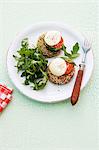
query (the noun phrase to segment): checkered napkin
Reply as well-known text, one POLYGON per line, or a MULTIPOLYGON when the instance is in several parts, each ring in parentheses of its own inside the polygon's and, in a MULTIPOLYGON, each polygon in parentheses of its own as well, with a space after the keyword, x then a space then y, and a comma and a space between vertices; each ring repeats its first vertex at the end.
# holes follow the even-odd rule
POLYGON ((10 88, 5 85, 0 83, 0 112, 2 112, 7 105, 8 105, 12 98, 12 95, 13 89, 10 88))

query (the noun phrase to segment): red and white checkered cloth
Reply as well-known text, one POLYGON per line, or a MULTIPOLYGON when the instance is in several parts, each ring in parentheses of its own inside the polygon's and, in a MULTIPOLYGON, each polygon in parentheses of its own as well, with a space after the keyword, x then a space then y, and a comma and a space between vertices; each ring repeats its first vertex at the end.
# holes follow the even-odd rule
POLYGON ((0 83, 0 111, 1 113, 11 100, 12 99, 12 95, 13 89, 10 88, 5 85, 0 83))

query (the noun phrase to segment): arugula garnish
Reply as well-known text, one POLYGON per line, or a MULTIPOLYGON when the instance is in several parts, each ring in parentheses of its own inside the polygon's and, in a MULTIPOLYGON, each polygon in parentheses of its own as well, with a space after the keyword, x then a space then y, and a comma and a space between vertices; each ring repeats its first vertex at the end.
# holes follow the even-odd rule
POLYGON ((17 67, 17 71, 20 72, 21 72, 21 77, 24 77, 25 78, 24 83, 26 85, 30 85, 34 90, 38 90, 43 89, 46 84, 48 80, 47 73, 46 74, 47 65, 48 61, 45 58, 40 52, 38 49, 39 48, 29 48, 28 40, 27 38, 23 40, 22 40, 21 44, 21 48, 17 51, 19 55, 20 56, 17 56, 13 55, 13 56, 17 62, 16 67, 17 67))
POLYGON ((57 52, 57 49, 53 47, 49 46, 47 44, 44 46, 48 47, 46 48, 52 52, 57 52))
POLYGON ((62 57, 67 60, 69 61, 67 62, 71 62, 74 61, 72 60, 76 58, 81 54, 78 53, 79 49, 79 44, 77 42, 73 47, 70 53, 68 53, 66 48, 64 44, 62 47, 62 49, 64 52, 65 57, 62 57))
POLYGON ((73 54, 77 54, 77 53, 79 49, 79 44, 77 43, 73 46, 73 50, 70 52, 73 54))

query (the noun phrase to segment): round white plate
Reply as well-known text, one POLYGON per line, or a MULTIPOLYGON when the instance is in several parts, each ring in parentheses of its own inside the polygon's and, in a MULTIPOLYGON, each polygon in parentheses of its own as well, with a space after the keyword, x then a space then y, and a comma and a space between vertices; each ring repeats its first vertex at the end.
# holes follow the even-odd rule
MULTIPOLYGON (((77 73, 78 67, 76 67, 76 72, 71 82, 65 85, 56 85, 48 81, 48 82, 44 89, 42 90, 36 91, 34 90, 30 87, 22 84, 23 80, 17 73, 17 68, 14 67, 16 63, 13 57, 13 54, 16 54, 18 49, 20 48, 20 44, 22 39, 28 37, 35 45, 39 35, 43 32, 45 32, 51 30, 57 30, 61 32, 66 46, 69 52, 74 44, 77 42, 80 44, 80 49, 79 54, 80 52, 80 57, 74 60, 77 65, 79 66, 79 62, 80 64, 82 59, 83 54, 82 47, 84 39, 84 37, 79 33, 72 29, 68 26, 64 24, 56 23, 51 23, 47 22, 49 23, 41 23, 33 25, 27 28, 18 35, 17 36, 15 40, 12 43, 8 51, 7 60, 7 65, 8 73, 12 81, 17 88, 21 92, 25 95, 34 100, 40 101, 43 102, 55 102, 62 101, 66 99, 70 98, 75 80, 77 73)), ((93 58, 92 49, 87 55, 86 66, 82 83, 81 89, 83 89, 89 80, 92 73, 93 65, 93 58)), ((52 58, 48 60, 50 61, 54 58, 52 58)))

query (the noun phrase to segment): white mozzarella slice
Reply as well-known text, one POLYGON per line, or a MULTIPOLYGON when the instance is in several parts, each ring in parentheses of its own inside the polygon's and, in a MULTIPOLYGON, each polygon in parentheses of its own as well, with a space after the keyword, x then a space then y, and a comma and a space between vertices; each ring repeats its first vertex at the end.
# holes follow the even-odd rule
POLYGON ((61 36, 60 32, 56 31, 51 31, 47 32, 44 38, 45 41, 47 45, 52 46, 56 45, 57 44, 61 41, 61 36))
POLYGON ((57 76, 61 76, 62 75, 66 72, 67 66, 65 60, 64 60, 61 58, 57 58, 55 59, 49 64, 49 68, 52 74, 57 76))

